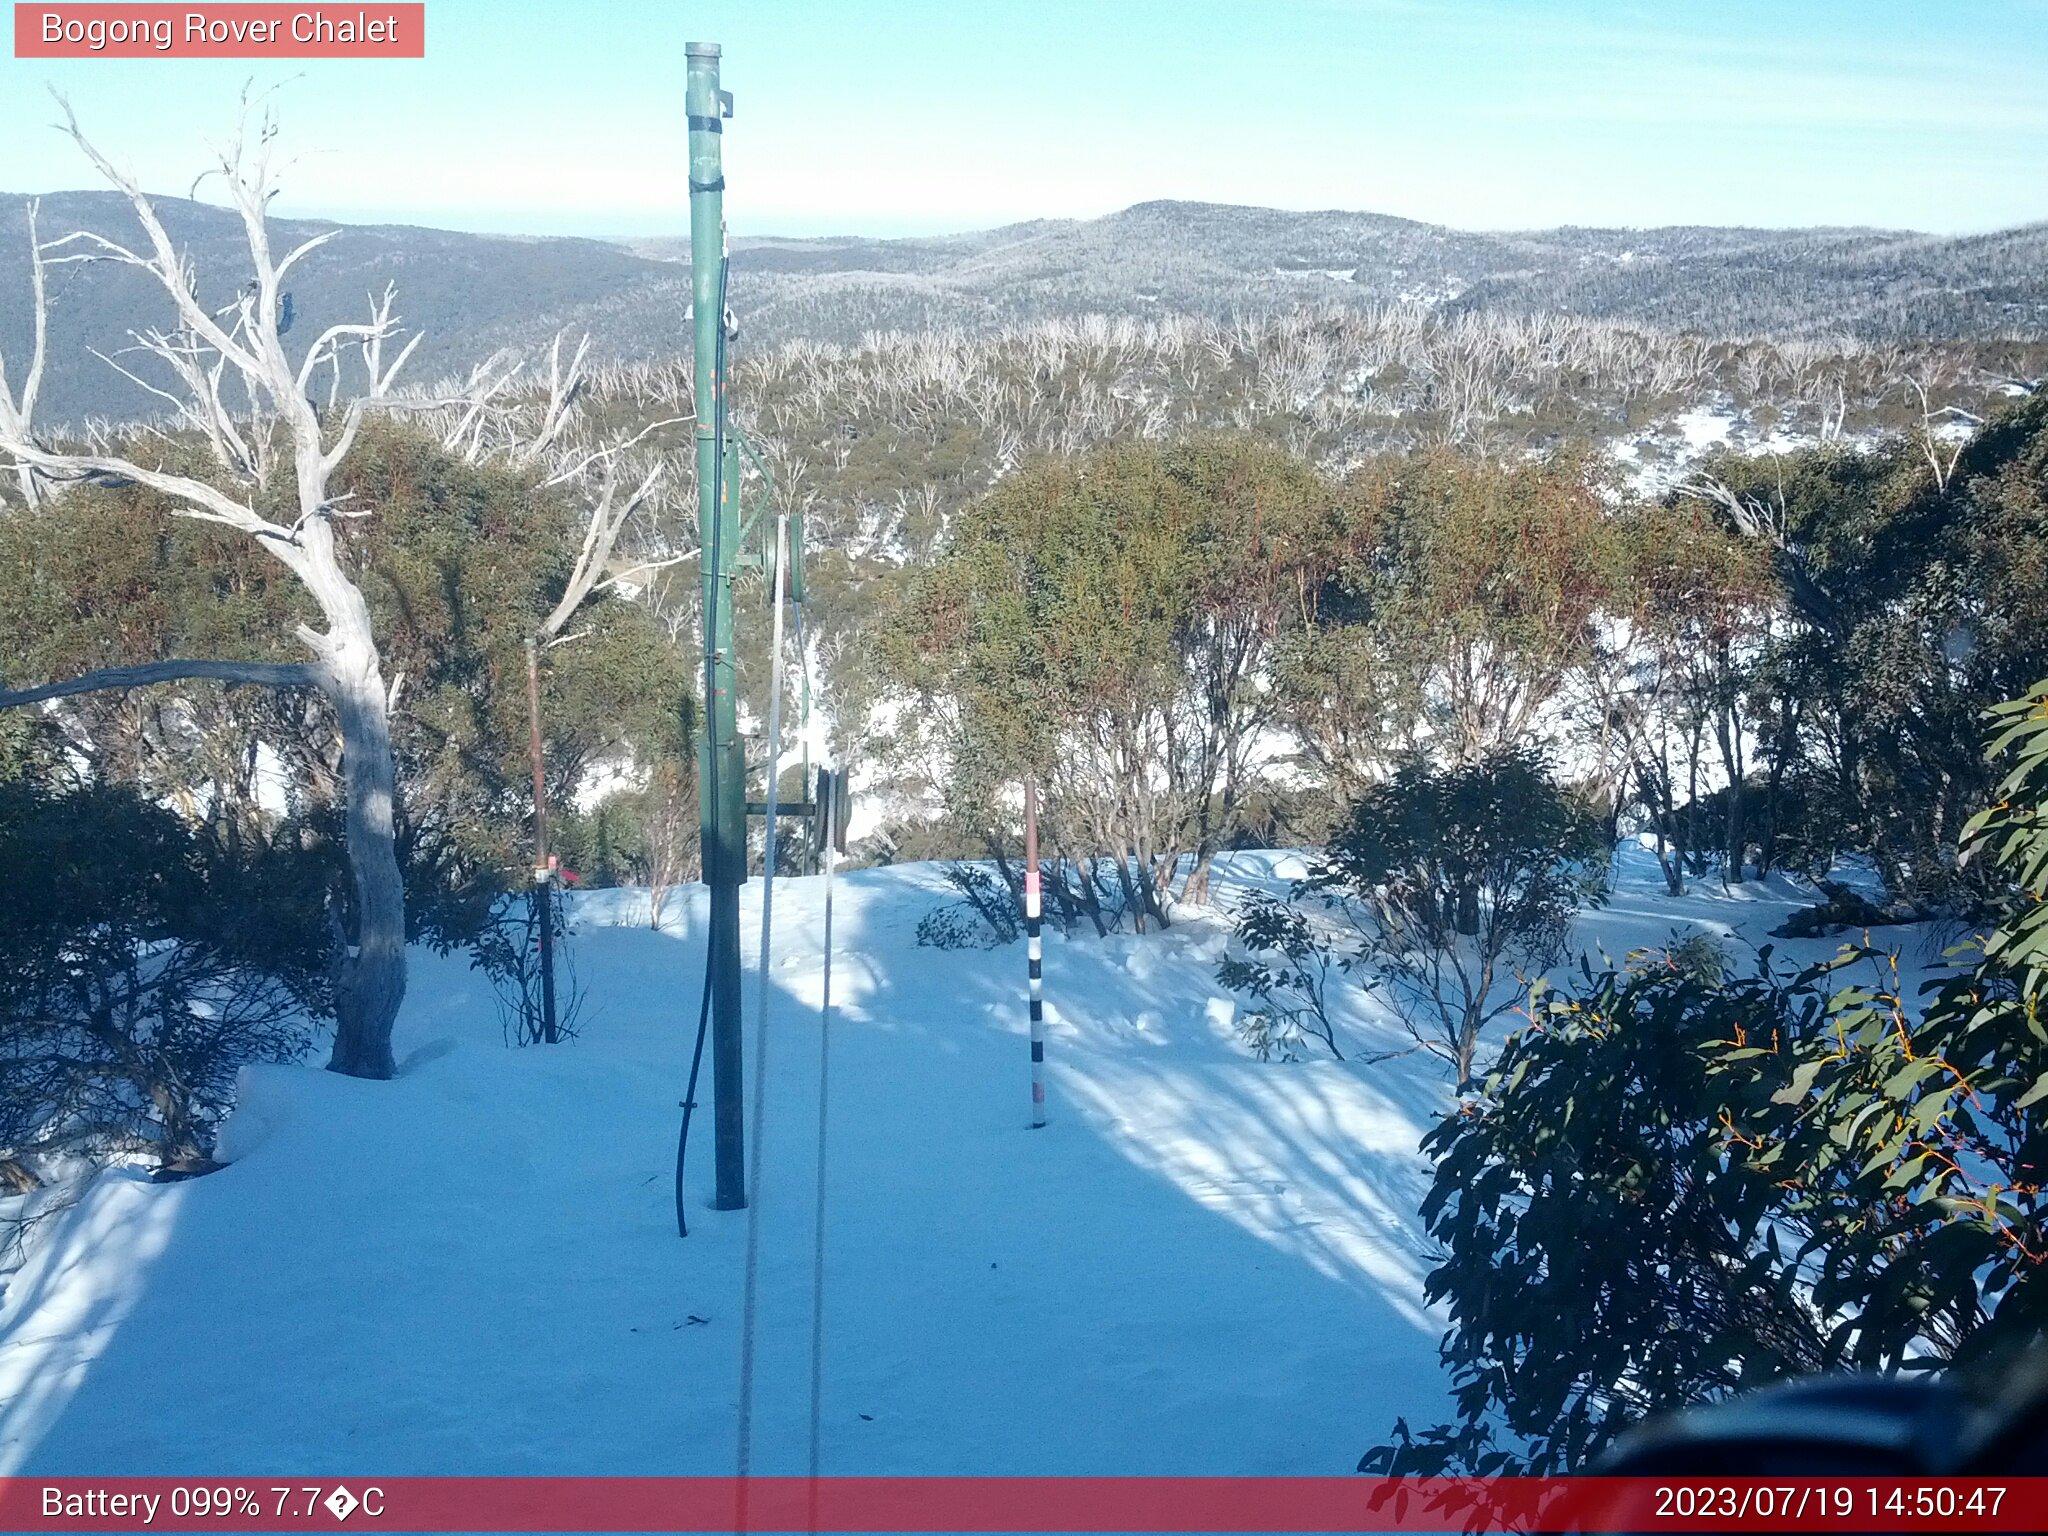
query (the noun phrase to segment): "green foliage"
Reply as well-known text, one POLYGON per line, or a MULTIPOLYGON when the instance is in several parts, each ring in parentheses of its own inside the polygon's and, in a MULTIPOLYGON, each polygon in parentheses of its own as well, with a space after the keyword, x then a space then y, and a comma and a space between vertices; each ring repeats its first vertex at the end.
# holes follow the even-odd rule
POLYGON ((927 913, 918 923, 915 940, 919 946, 948 950, 997 948, 1015 941, 1022 933, 1020 896, 990 868, 979 864, 957 863, 947 865, 942 872, 945 879, 959 894, 960 899, 927 913))
MULTIPOLYGON (((1627 822, 1654 833, 1672 891, 1717 866, 1729 882, 1781 867, 1822 874, 1844 853, 1873 856, 1894 896, 1924 910, 1970 913, 1987 890, 1956 858, 1962 824, 1990 786, 1975 740, 1979 715, 2048 666, 2048 406, 2038 396, 2003 409, 1959 452, 1916 435, 1869 450, 1834 446, 1781 456, 1718 455, 1661 504, 1632 504, 1585 455, 1566 450, 1543 462, 1488 461, 1446 450, 1372 459, 1317 495, 1276 566, 1286 601, 1253 604, 1261 621, 1253 662, 1271 689, 1255 702, 1230 682, 1218 691, 1232 741, 1245 719, 1285 727, 1308 774, 1286 802, 1289 839, 1322 840, 1349 803, 1414 749, 1468 761, 1495 746, 1569 738, 1612 836, 1627 822)), ((985 846, 993 791, 1028 763, 1085 763, 1069 776, 1098 786, 1116 774, 1118 757, 1147 759, 1175 777, 1164 820, 1198 821, 1202 779, 1176 762, 1206 685, 1171 710, 1175 650, 1189 675, 1233 678, 1185 648, 1205 580, 1182 485, 1196 485, 1165 450, 1138 443, 1015 472, 959 516, 939 567, 918 575, 884 650, 892 678, 952 713, 921 712, 897 743, 951 763, 940 797, 960 833, 947 851, 985 846)), ((1092 847, 1115 848, 1134 814, 1108 797, 1049 794, 1058 831, 1092 847)), ((1234 777, 1220 847, 1247 833, 1264 787, 1249 770, 1234 777)), ((1223 571, 1225 585, 1266 592, 1248 568, 1223 571)))
POLYGON ((1132 858, 1142 890, 1165 884, 1182 853, 1194 854, 1196 869, 1242 830, 1248 744, 1273 711, 1259 674, 1300 588, 1326 562, 1336 515, 1329 487, 1304 463, 1248 439, 1218 438, 1168 445, 1134 441, 1013 473, 956 521, 943 556, 917 579, 880 648, 895 682, 931 705, 908 723, 915 738, 901 743, 906 760, 940 741, 947 777, 936 787, 959 824, 993 838, 997 788, 1036 773, 1044 786, 1049 840, 1070 851, 1132 858))
MULTIPOLYGON (((296 584, 253 540, 218 526, 175 516, 166 498, 132 487, 78 486, 36 512, 14 507, 0 517, 0 676, 12 686, 67 679, 101 668, 184 656, 295 663, 307 659, 292 634, 295 624, 318 619, 296 584)), ((194 683, 170 687, 79 695, 55 710, 10 710, 0 728, 18 744, 10 756, 15 771, 61 780, 78 769, 85 778, 132 784, 204 821, 222 846, 268 839, 258 801, 256 741, 277 742, 289 779, 326 788, 335 779, 332 720, 307 694, 194 683), (307 742, 302 767, 291 744, 307 742)), ((174 439, 150 446, 168 469, 205 478, 210 463, 194 446, 174 439)), ((314 832, 318 788, 288 808, 297 832, 314 832)))
POLYGON ((1369 593, 1374 625, 1395 665, 1421 677, 1422 722, 1457 757, 1467 760, 1530 740, 1538 713, 1594 651, 1593 617, 1616 601, 1615 525, 1604 513, 1594 461, 1576 452, 1513 466, 1437 451, 1408 463, 1380 467, 1375 520, 1382 531, 1369 593))
MULTIPOLYGON (((522 469, 466 463, 417 430, 387 421, 366 428, 335 482, 336 494, 368 515, 341 521, 346 553, 372 609, 387 676, 401 679, 392 728, 399 775, 399 834, 413 938, 457 944, 482 931, 497 896, 529 861, 531 802, 523 642, 562 594, 581 535, 581 510, 522 469)), ((303 661, 292 627, 314 618, 289 575, 248 538, 182 517, 143 487, 80 487, 36 513, 16 508, 0 519, 0 676, 15 684, 67 678, 110 665, 179 657, 303 661)), ((315 693, 189 683, 76 697, 28 726, 38 738, 7 754, 55 773, 72 750, 96 779, 133 784, 184 809, 224 847, 263 846, 288 836, 331 859, 339 894, 339 758, 333 717, 315 693), (262 807, 258 746, 274 755, 288 807, 283 819, 262 807)), ((571 627, 573 638, 544 652, 541 699, 550 803, 560 805, 589 766, 607 755, 688 766, 695 712, 691 669, 645 607, 608 597, 588 604, 571 627)), ((174 439, 162 447, 168 463, 205 475, 197 450, 174 439)))
POLYGON ((1724 981, 1730 973, 1730 958, 1726 944, 1713 933, 1699 928, 1686 932, 1674 931, 1661 952, 1664 959, 1676 970, 1710 985, 1724 981))
POLYGON ((1135 446, 1107 449, 1082 462, 1049 463, 1009 478, 961 520, 942 560, 917 587, 888 653, 899 679, 957 697, 973 755, 1004 779, 1052 767, 1061 726, 1090 707, 1162 695, 1174 656, 1172 635, 1192 599, 1189 512, 1156 448, 1135 446))
POLYGON ((102 785, 57 795, 28 780, 0 781, 0 860, 11 876, 0 884, 0 932, 7 934, 7 964, 0 968, 0 1159, 23 1161, 54 1150, 149 1149, 166 1162, 203 1154, 231 1096, 236 1069, 247 1060, 297 1058, 329 1006, 323 866, 319 860, 282 845, 227 854, 176 816, 120 786, 102 785))
POLYGON ((607 795, 587 810, 576 810, 549 824, 550 851, 558 856, 564 869, 574 872, 578 885, 592 889, 647 883, 640 877, 646 866, 642 829, 635 802, 639 798, 630 792, 607 795))
POLYGON ((1385 989, 1419 1044, 1453 1062, 1460 1090, 1470 1085, 1477 1043, 1486 1024, 1515 1006, 1520 993, 1508 981, 1542 971, 1560 958, 1575 913, 1601 898, 1604 845, 1596 819, 1552 780, 1540 756, 1525 748, 1494 752, 1476 762, 1438 769, 1414 760, 1360 798, 1320 863, 1297 887, 1297 895, 1321 899, 1349 918, 1358 942, 1347 963, 1374 978, 1385 989))
POLYGON ((1731 457, 1712 467, 1757 521, 1784 587, 1789 618, 1753 673, 1754 692, 1781 750, 1812 786, 1806 800, 1837 807, 1844 846, 1873 855, 1894 894, 1951 910, 1969 910, 1989 892, 1958 860, 1963 823, 1986 798, 1992 778, 1979 751, 1980 720, 1995 703, 2016 696, 2048 668, 2048 396, 2037 394, 2002 410, 1946 463, 1947 451, 1902 438, 1871 454, 1826 448, 1772 462, 1731 457))
POLYGON ((1696 501, 1683 502, 1632 508, 1615 520, 1623 600, 1609 610, 1610 618, 1626 625, 1627 644, 1607 650, 1591 674, 1592 692, 1603 708, 1599 745, 1618 811, 1631 802, 1643 813, 1671 894, 1682 894, 1686 875, 1705 872, 1719 851, 1728 879, 1743 879, 1752 832, 1760 828, 1766 867, 1782 855, 1780 823, 1817 830, 1821 824, 1779 816, 1800 777, 1785 777, 1797 760, 1797 739, 1770 726, 1786 719, 1782 702, 1769 694, 1752 701, 1755 657, 1785 600, 1765 545, 1721 524, 1696 501), (1746 742, 1762 729, 1780 749, 1764 815, 1750 815, 1746 742))
POLYGON ((1313 621, 1285 633, 1275 649, 1273 682, 1294 735, 1297 757, 1312 787, 1305 803, 1290 806, 1289 824, 1314 841, 1323 841, 1351 802, 1397 762, 1422 718, 1424 681, 1418 671, 1397 661, 1393 644, 1362 616, 1368 611, 1359 604, 1346 616, 1340 594, 1325 591, 1313 621))
POLYGON ((1560 728, 1556 706, 1567 693, 1586 694, 1585 705, 1565 727, 1609 745, 1615 732, 1591 719, 1631 696, 1599 621, 1623 616, 1641 599, 1632 555, 1642 542, 1634 510, 1610 511, 1602 472, 1593 457, 1575 448, 1538 462, 1501 464, 1439 448, 1413 457, 1371 460, 1348 475, 1337 493, 1333 560, 1319 581, 1302 585, 1302 623, 1284 633, 1275 648, 1272 682, 1304 766, 1322 793, 1295 808, 1297 834, 1322 839, 1351 802, 1416 750, 1459 762, 1547 739, 1560 728))
POLYGON ((1261 1005, 1239 1018, 1238 1032, 1260 1060, 1299 1061, 1309 1039, 1319 1041, 1336 1059, 1343 1060, 1335 1039, 1331 987, 1343 970, 1324 935, 1300 907, 1257 893, 1240 910, 1236 936, 1250 952, 1249 958, 1227 958, 1218 965, 1217 980, 1225 989, 1250 995, 1261 1005))
MULTIPOLYGON (((390 430, 365 436, 346 469, 344 488, 377 514, 353 525, 355 546, 389 671, 407 676, 394 731, 409 840, 443 887, 498 890, 506 873, 529 863, 531 799, 524 642, 562 593, 580 537, 580 512, 571 502, 534 488, 529 475, 500 466, 465 464, 421 437, 390 430)), ((591 602, 572 621, 568 639, 543 651, 540 706, 550 804, 564 805, 582 774, 602 758, 621 754, 644 764, 693 760, 694 697, 690 667, 642 606, 610 598, 591 602)))
POLYGON ((1995 805, 1971 821, 1968 846, 2004 883, 1998 924, 1930 984, 1918 1020, 1902 998, 1893 959, 1859 949, 1792 977, 1763 961, 1756 974, 1725 980, 1667 957, 1588 980, 1575 995, 1538 997, 1530 1027, 1511 1038, 1481 1097, 1438 1125, 1424 1142, 1440 1163, 1423 1215, 1446 1253, 1427 1286, 1453 1315, 1442 1353, 1453 1374, 1459 1422, 1413 1435, 1404 1423, 1361 1466, 1394 1472, 1579 1468, 1623 1427, 1653 1410, 1705 1399, 1788 1372, 1850 1367, 1892 1371, 2013 1355, 2042 1331, 2048 1243, 2041 1178, 2048 1165, 2048 1027, 2042 1019, 2048 938, 2048 680, 1999 710, 1992 754, 2008 763, 1995 805))
POLYGON ((1423 1142, 1438 1168, 1422 1214, 1445 1253, 1425 1289, 1452 1317, 1441 1355, 1451 1376, 1459 1421, 1411 1436, 1405 1424, 1361 1462, 1361 1470, 1432 1475, 1462 1471, 1555 1474, 1577 1469, 1615 1434, 1653 1408, 1695 1400, 1825 1363, 1825 1331, 1798 1293, 1797 1255, 1805 1234, 1784 1231, 1772 1173, 1729 1153, 1716 1074, 1724 1050, 1764 1051, 1817 1009, 1817 999, 1767 971, 1721 987, 1667 964, 1589 978, 1576 997, 1542 999, 1532 1026, 1510 1038, 1480 1097, 1440 1123, 1423 1142))

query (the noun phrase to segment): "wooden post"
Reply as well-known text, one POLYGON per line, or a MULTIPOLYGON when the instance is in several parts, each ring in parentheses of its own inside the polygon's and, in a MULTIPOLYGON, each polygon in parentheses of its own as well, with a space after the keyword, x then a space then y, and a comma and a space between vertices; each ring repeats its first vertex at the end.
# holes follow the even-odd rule
POLYGON ((1027 777, 1024 788, 1025 836, 1025 908, 1027 943, 1031 1076, 1032 1128, 1042 1128, 1046 1123, 1046 1104, 1043 1069, 1044 1057, 1042 978, 1041 885, 1038 851, 1036 782, 1027 777))

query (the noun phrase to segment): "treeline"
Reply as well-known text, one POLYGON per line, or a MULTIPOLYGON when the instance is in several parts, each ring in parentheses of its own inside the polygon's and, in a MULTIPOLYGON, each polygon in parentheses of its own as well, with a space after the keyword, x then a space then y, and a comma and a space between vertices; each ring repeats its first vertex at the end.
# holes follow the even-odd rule
MULTIPOLYGON (((1270 439, 1326 468, 1343 468, 1377 454, 1448 445, 1506 454, 1640 435, 1653 453, 1685 451, 1672 421, 1685 410, 1720 409, 1749 441, 1831 440, 1946 427, 1991 413, 2009 392, 2048 373, 2048 347, 2038 343, 1898 343, 1707 336, 1558 313, 1433 314, 1409 305, 1349 310, 1309 307, 1228 321, 1181 315, 1053 319, 989 334, 942 328, 871 334, 856 344, 743 345, 736 354, 734 393, 755 435, 775 447, 788 479, 819 501, 814 513, 836 547, 922 558, 936 527, 923 506, 950 515, 998 475, 1037 455, 1074 453, 1134 436, 1162 440, 1204 431, 1242 431, 1270 439)), ((648 421, 688 408, 690 383, 686 360, 595 369, 590 402, 625 419, 648 421)))
MULTIPOLYGON (((1907 437, 1873 452, 1817 450, 1769 460, 1722 455, 1662 500, 1632 499, 1590 454, 1503 462, 1442 450, 1374 460, 1334 479, 1281 448, 1241 436, 1124 444, 1022 467, 956 517, 936 560, 915 575, 878 643, 884 676, 917 699, 880 743, 966 851, 1011 852, 1017 787, 1029 775, 1044 787, 1049 846, 1123 890, 1154 922, 1170 921, 1169 899, 1199 900, 1214 853, 1230 846, 1321 842, 1363 792, 1414 758, 1461 765, 1517 749, 1538 751, 1608 830, 1646 833, 1674 894, 1704 875, 1735 883, 1785 868, 1824 876, 1844 854, 1872 859, 1893 899, 1917 911, 1971 912, 1984 894, 1957 855, 1961 824, 1985 802, 1982 713, 2048 670, 2048 594, 2041 582, 2048 399, 2014 407, 1945 461, 1907 437)), ((934 848, 932 829, 894 828, 905 847, 934 848)))
POLYGON ((1586 456, 1500 463, 1438 450, 1326 476, 1279 448, 1241 437, 1127 444, 1022 467, 965 510, 884 630, 885 671, 911 697, 890 742, 957 852, 995 863, 997 877, 959 875, 963 915, 927 938, 957 944, 972 917, 1002 939, 1018 886, 1018 785, 1039 784, 1049 912, 1071 926, 1170 923, 1228 846, 1305 846, 1309 872, 1282 894, 1245 899, 1218 981, 1250 1002, 1239 1032, 1260 1058, 1343 1054, 1344 993, 1367 987, 1454 1073, 1459 1099, 1424 1140, 1436 1172, 1421 1214, 1437 1250, 1426 1291, 1446 1308, 1447 1423, 1376 1425, 1360 1470, 1432 1476, 1578 1472, 1645 1416, 1801 1373, 1957 1369, 1994 1394, 2040 1340, 2048 1297, 2048 1038, 2040 1027, 2048 906, 2048 397, 2032 396, 1944 455, 1916 439, 1752 461, 1724 455, 1662 500, 1631 500, 1586 456), (1867 937, 1825 964, 1789 968, 1768 949, 1744 963, 1697 932, 1548 985, 1615 836, 1634 830, 1655 847, 1671 889, 1798 869, 1827 893, 1801 927, 1835 932, 1929 917, 1969 919, 1918 997, 1867 937), (1826 878, 1845 856, 1870 861, 1886 888, 1877 900, 1826 878), (1528 1020, 1487 1060, 1481 1032, 1514 1010, 1528 1020))
MULTIPOLYGON (((1370 464, 1435 449, 1511 461, 1580 443, 1610 449, 1636 487, 1666 486, 1689 472, 1700 451, 1675 425, 1683 411, 1713 410, 1728 418, 1740 447, 1808 442, 1847 451, 1893 437, 1948 460, 1973 417, 1993 415, 2048 367, 2039 345, 1874 347, 1845 342, 1717 340, 1553 315, 1435 317, 1401 307, 1367 312, 1302 311, 1234 324, 1167 315, 1150 321, 1085 317, 981 336, 952 332, 868 337, 859 347, 740 344, 733 395, 789 509, 805 513, 811 556, 808 580, 817 690, 846 754, 868 759, 862 721, 887 684, 876 669, 877 625, 979 497, 1026 465, 1136 441, 1161 444, 1217 433, 1253 438, 1336 479, 1370 464)), ((622 436, 691 411, 688 360, 593 370, 582 396, 580 428, 622 436)), ((688 464, 676 466, 639 549, 652 556, 686 554, 695 544, 694 482, 688 464)), ((656 601, 688 624, 689 583, 674 571, 657 581, 656 601)))
MULTIPOLYGON (((819 642, 820 680, 850 750, 859 751, 857 721, 872 692, 873 624, 905 587, 908 571, 935 558, 953 521, 1003 477, 1038 459, 1075 457, 1105 445, 1226 433, 1256 438, 1335 476, 1382 458, 1441 448, 1503 459, 1556 453, 1572 442, 1610 449, 1637 486, 1666 486, 1686 473, 1701 451, 1679 426, 1686 411, 1712 413, 1744 448, 1802 443, 1867 446, 1885 436, 1909 437, 1947 457, 1972 418, 1991 415, 2048 368, 2040 345, 1875 347, 1843 342, 1717 340, 1553 315, 1432 317, 1410 307, 1358 312, 1304 311, 1233 323, 1168 316, 1149 321, 1087 317, 978 336, 956 331, 869 337, 858 347, 740 345, 733 394, 790 510, 804 512, 814 554, 812 632, 819 642)), ((689 365, 684 361, 591 370, 580 420, 590 430, 625 435, 691 411, 689 365)), ((694 485, 686 463, 663 483, 645 551, 673 555, 695 547, 694 485)))

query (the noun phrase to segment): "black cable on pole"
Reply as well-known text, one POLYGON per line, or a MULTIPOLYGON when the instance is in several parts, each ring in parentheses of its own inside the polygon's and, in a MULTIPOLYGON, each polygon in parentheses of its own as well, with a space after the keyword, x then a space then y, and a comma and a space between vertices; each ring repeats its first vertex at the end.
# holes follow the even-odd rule
MULTIPOLYGON (((710 732, 715 688, 715 656, 710 642, 714 629, 710 605, 717 601, 712 584, 722 566, 722 532, 724 519, 723 454, 726 415, 725 378, 727 332, 725 322, 729 257, 720 262, 714 399, 713 517, 709 555, 710 578, 704 583, 707 606, 703 624, 705 730, 710 732)), ((712 991, 712 962, 708 924, 704 978, 699 1024, 677 1146, 675 1184, 675 1204, 679 1237, 689 1236, 685 1212, 684 1173, 687 1145, 711 1007, 712 991)), ((706 754, 707 789, 711 806, 718 806, 718 751, 716 742, 709 742, 706 754)), ((708 887, 711 870, 702 870, 708 887)))
POLYGON ((684 1195, 684 1166, 690 1125, 696 1103, 697 1087, 709 1019, 712 993, 710 971, 707 963, 696 1041, 685 1099, 681 1105, 683 1113, 676 1154, 675 1195, 676 1217, 680 1237, 688 1237, 684 1195))

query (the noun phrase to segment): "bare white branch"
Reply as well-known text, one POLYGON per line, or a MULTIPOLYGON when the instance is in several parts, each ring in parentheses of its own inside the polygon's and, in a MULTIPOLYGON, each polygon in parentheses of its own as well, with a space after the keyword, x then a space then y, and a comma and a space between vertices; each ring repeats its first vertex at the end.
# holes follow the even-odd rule
POLYGON ((564 367, 561 354, 565 332, 557 332, 549 350, 549 391, 539 426, 531 438, 519 450, 520 456, 529 461, 538 461, 545 455, 567 425, 574 404, 580 394, 590 342, 587 332, 580 340, 568 364, 564 367))
POLYGON ((294 542, 291 531, 262 517, 251 508, 205 482, 136 463, 131 459, 110 455, 49 452, 31 444, 0 439, 0 450, 52 481, 91 482, 97 483, 135 481, 186 503, 178 513, 198 520, 218 522, 273 542, 270 546, 291 564, 294 560, 288 552, 294 542))
POLYGON ((613 467, 608 470, 598 501, 591 509, 580 553, 561 599, 537 632, 543 640, 556 636, 594 591, 610 558, 611 550, 621 530, 659 482, 664 467, 657 463, 622 500, 619 494, 621 483, 613 467))
POLYGON ((553 487, 581 478, 594 468, 607 465, 620 454, 638 445, 656 431, 688 421, 687 417, 668 417, 651 423, 629 438, 593 450, 569 462, 542 481, 543 487, 553 487))
MULTIPOLYGON (((33 311, 31 351, 19 397, 9 387, 4 355, 0 355, 0 442, 15 439, 26 441, 32 439, 34 411, 45 366, 47 347, 47 301, 44 251, 40 243, 38 229, 39 202, 30 199, 26 207, 33 311)), ((24 498, 31 510, 40 503, 33 468, 20 464, 16 469, 24 498)))

